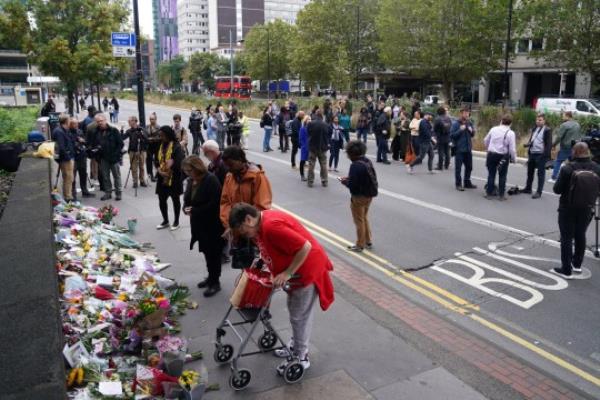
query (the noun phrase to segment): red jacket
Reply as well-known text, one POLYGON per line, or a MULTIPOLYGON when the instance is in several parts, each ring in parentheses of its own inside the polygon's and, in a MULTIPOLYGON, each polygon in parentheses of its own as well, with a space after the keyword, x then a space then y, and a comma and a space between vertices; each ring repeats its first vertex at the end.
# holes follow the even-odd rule
POLYGON ((311 243, 311 249, 307 258, 297 271, 299 277, 290 281, 303 287, 314 284, 318 292, 321 309, 326 311, 334 301, 334 287, 328 271, 333 271, 333 266, 325 251, 315 238, 292 216, 284 212, 276 210, 266 210, 261 212, 261 226, 256 241, 260 249, 262 258, 274 277, 287 269, 295 255, 304 245, 307 240, 311 243))

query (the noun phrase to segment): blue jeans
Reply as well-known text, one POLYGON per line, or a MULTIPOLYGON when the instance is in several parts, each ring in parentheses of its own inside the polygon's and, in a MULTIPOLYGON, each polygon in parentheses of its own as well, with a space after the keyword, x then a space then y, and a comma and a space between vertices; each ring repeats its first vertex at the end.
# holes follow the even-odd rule
POLYGON ((369 130, 368 128, 357 128, 357 138, 358 140, 362 140, 365 143, 367 143, 367 138, 369 130))
POLYGON ((329 168, 331 168, 333 163, 334 169, 337 169, 339 161, 339 156, 340 150, 343 145, 343 141, 341 140, 332 140, 331 143, 331 147, 329 161, 329 168))
POLYGON ((562 163, 570 157, 571 153, 571 149, 568 149, 560 148, 555 161, 554 168, 552 174, 552 179, 555 180, 557 179, 562 163))
POLYGON ((265 126, 264 129, 263 147, 263 151, 267 151, 270 150, 270 142, 271 136, 273 129, 271 126, 265 126))

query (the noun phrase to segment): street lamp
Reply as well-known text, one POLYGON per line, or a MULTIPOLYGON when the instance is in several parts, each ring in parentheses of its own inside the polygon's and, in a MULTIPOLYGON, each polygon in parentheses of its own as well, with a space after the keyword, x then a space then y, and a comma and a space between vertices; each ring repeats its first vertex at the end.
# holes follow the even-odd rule
POLYGON ((140 126, 145 127, 145 115, 144 92, 144 79, 141 62, 141 47, 140 32, 139 21, 138 4, 138 0, 133 0, 134 25, 136 40, 136 62, 137 84, 137 95, 139 120, 140 126))
MULTIPOLYGON (((234 67, 233 50, 232 31, 230 28, 229 32, 230 46, 230 98, 233 98, 234 76, 234 67)), ((240 40, 236 41, 236 44, 244 42, 244 38, 240 40)))
POLYGON ((510 0, 509 3, 508 17, 507 36, 505 47, 505 60, 503 80, 503 106, 506 107, 509 94, 508 68, 509 57, 510 43, 511 36, 512 18, 513 4, 513 0, 510 0))

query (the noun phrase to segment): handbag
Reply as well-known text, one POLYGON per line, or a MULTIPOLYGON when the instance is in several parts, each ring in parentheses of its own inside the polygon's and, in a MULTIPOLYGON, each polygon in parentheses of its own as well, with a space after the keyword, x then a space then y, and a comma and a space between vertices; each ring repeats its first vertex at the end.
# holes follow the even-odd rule
POLYGON ((413 148, 412 143, 409 142, 408 144, 404 158, 404 163, 407 164, 411 164, 417 157, 415 153, 413 148))

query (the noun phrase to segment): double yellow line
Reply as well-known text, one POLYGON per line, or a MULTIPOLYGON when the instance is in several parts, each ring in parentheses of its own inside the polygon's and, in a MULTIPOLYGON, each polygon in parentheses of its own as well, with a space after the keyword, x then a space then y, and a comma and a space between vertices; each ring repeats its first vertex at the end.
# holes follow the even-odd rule
MULTIPOLYGON (((447 309, 469 317, 474 321, 513 342, 589 382, 600 387, 600 377, 595 376, 565 360, 531 343, 527 340, 484 318, 475 312, 480 311, 479 306, 471 303, 464 299, 430 282, 396 267, 388 261, 367 250, 360 253, 348 252, 348 254, 407 287, 414 290, 441 305, 447 309)), ((273 208, 283 211, 295 217, 313 234, 336 248, 347 251, 347 246, 355 244, 340 236, 278 205, 273 205, 273 208)))

